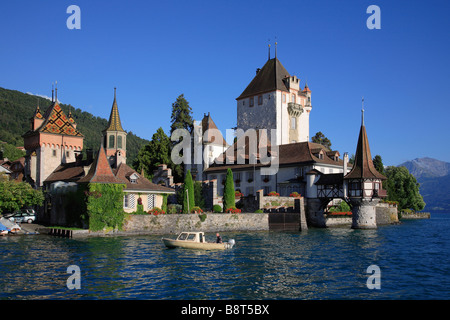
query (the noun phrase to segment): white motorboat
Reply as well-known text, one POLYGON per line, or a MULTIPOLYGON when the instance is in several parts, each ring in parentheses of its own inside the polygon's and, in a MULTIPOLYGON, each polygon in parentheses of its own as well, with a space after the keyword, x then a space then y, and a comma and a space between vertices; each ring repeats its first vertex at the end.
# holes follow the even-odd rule
POLYGON ((204 232, 181 232, 176 239, 162 238, 162 240, 166 247, 171 248, 175 248, 177 247, 194 249, 213 250, 218 250, 231 249, 235 243, 234 239, 231 239, 227 242, 218 243, 216 242, 207 242, 204 235, 204 232))

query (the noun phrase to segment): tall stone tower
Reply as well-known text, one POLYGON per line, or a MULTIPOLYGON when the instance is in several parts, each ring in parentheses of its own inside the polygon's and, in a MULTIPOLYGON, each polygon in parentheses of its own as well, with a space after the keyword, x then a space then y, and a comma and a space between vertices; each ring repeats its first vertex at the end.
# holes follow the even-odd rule
POLYGON ((38 104, 33 115, 30 119, 30 129, 23 136, 26 153, 25 160, 25 180, 35 187, 42 187, 45 179, 62 163, 67 163, 74 162, 78 153, 83 149, 83 144, 84 136, 77 130, 75 122, 70 112, 68 117, 63 111, 59 105, 57 98, 57 89, 56 87, 54 100, 44 113, 42 113, 38 104))
POLYGON ((355 157, 355 161, 352 169, 348 174, 344 176, 346 191, 352 207, 352 228, 359 229, 368 229, 377 227, 376 220, 376 206, 380 200, 380 197, 384 196, 385 192, 381 189, 382 181, 388 179, 376 170, 373 164, 368 139, 364 122, 364 108, 362 111, 362 120, 355 157))
POLYGON ((116 88, 114 88, 114 98, 112 107, 107 128, 102 131, 103 135, 103 145, 106 151, 106 154, 111 167, 117 168, 121 162, 126 163, 126 139, 127 133, 123 130, 120 119, 116 97, 116 88))
POLYGON ((309 141, 309 116, 312 109, 311 102, 311 92, 306 83, 302 91, 300 84, 300 79, 295 76, 291 76, 278 59, 277 57, 271 59, 269 54, 269 59, 262 68, 257 68, 255 77, 237 99, 237 128, 245 131, 249 129, 267 129, 269 142, 270 140, 270 129, 276 130, 276 141, 278 145, 309 141))

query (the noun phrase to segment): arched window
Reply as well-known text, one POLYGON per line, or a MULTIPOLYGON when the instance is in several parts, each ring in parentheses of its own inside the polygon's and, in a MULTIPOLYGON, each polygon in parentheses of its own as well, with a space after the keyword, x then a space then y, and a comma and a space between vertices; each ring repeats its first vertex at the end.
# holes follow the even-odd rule
POLYGON ((118 148, 122 148, 122 136, 118 136, 117 139, 117 146, 118 148))
POLYGON ((112 135, 110 135, 109 140, 109 148, 113 148, 115 147, 114 143, 115 144, 114 136, 112 135))

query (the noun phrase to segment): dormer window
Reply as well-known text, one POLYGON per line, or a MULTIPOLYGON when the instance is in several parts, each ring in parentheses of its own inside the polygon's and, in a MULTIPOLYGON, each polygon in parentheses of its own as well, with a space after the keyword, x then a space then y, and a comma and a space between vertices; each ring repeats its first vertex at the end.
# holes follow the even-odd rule
POLYGON ((129 176, 129 179, 132 184, 137 184, 137 179, 138 181, 139 177, 136 173, 133 173, 133 174, 129 176))

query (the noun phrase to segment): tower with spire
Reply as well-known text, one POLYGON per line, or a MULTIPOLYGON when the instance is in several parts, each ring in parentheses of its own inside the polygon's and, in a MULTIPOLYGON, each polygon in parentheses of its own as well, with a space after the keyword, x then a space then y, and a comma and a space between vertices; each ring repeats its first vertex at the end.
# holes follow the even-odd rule
POLYGON ((102 131, 103 135, 102 143, 106 151, 106 155, 111 166, 111 167, 116 168, 122 163, 126 163, 126 140, 127 134, 122 127, 120 119, 116 96, 116 88, 114 88, 114 98, 109 119, 107 127, 102 131))
POLYGON ((83 144, 84 136, 77 130, 76 125, 71 113, 67 117, 60 106, 57 97, 57 88, 55 85, 55 89, 52 88, 52 103, 43 114, 41 110, 38 100, 35 112, 30 119, 30 128, 23 136, 26 153, 25 160, 25 179, 35 187, 42 187, 45 179, 61 164, 67 163, 75 161, 77 156, 83 148, 83 144))
POLYGON ((385 192, 381 189, 382 181, 388 179, 377 171, 373 163, 367 134, 364 122, 364 98, 361 113, 361 126, 355 156, 355 161, 351 170, 348 174, 344 176, 345 188, 347 188, 346 192, 349 201, 352 205, 352 228, 361 229, 377 228, 376 219, 376 211, 375 207, 385 192))
POLYGON ((256 74, 252 80, 242 93, 236 98, 237 102, 237 128, 245 131, 249 129, 267 129, 269 142, 271 129, 276 131, 276 143, 279 145, 300 142, 304 142, 309 140, 309 116, 312 109, 311 102, 311 91, 305 82, 303 90, 300 84, 300 79, 295 76, 290 74, 281 63, 277 56, 277 42, 275 48, 275 58, 270 58, 270 44, 268 59, 264 66, 256 70, 256 74))

